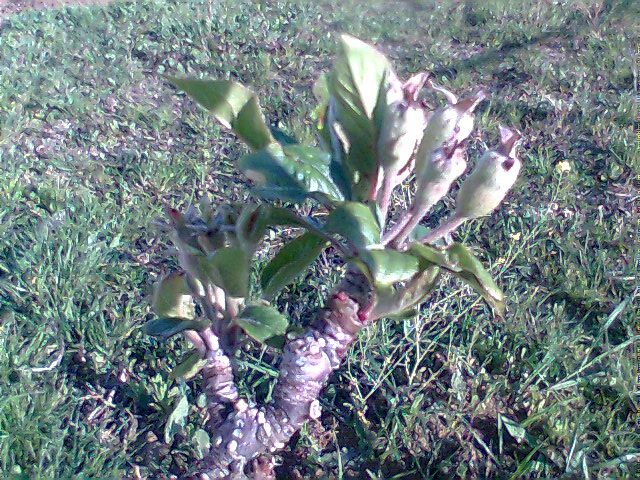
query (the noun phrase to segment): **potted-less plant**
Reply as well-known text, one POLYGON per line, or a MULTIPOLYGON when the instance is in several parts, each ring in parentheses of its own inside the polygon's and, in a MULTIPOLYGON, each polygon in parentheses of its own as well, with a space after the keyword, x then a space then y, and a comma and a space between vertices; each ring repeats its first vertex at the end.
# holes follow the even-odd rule
POLYGON ((145 325, 148 333, 164 339, 181 333, 194 348, 174 372, 174 376, 202 374, 209 418, 205 428, 211 439, 210 449, 194 467, 195 478, 274 478, 272 454, 283 447, 307 420, 320 417, 319 396, 332 371, 338 368, 360 330, 381 319, 417 311, 444 273, 455 276, 475 289, 501 316, 504 311, 504 295, 468 247, 450 240, 450 234, 465 221, 492 213, 517 179, 521 164, 515 152, 521 136, 514 130, 500 126, 500 145, 484 153, 461 185, 452 215, 430 232, 418 224, 467 170, 465 146, 474 124, 473 112, 486 95, 481 90, 461 99, 436 83, 428 73, 420 73, 403 82, 396 75, 387 58, 371 46, 347 35, 341 37, 333 69, 319 79, 314 89, 320 102, 318 128, 321 148, 276 140, 264 118, 255 93, 234 81, 170 78, 171 82, 210 112, 223 125, 232 130, 251 150, 238 161, 238 167, 251 181, 255 204, 211 206, 206 200, 182 213, 168 208, 166 226, 177 250, 181 270, 165 276, 156 287, 153 306, 158 317, 145 325), (290 331, 288 319, 270 303, 283 287, 294 282, 327 247, 337 250, 346 264, 344 276, 305 331, 290 331), (278 379, 270 403, 262 405, 240 398, 234 377, 234 360, 241 344, 251 340, 281 348, 278 379), (260 297, 249 297, 250 265, 267 230, 284 226, 301 228, 302 233, 284 245, 260 272, 260 297), (394 191, 402 183, 414 180, 416 188, 411 206, 393 216, 389 214, 394 191), (418 97, 424 88, 443 94, 447 103, 432 112, 418 97), (323 213, 322 217, 302 215, 294 206, 303 202, 314 202, 323 213))

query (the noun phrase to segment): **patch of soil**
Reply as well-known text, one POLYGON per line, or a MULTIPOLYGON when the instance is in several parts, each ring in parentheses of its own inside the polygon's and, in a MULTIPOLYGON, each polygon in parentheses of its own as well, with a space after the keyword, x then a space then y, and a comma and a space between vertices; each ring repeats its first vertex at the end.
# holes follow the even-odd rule
POLYGON ((54 8, 61 7, 65 5, 75 5, 106 4, 111 0, 0 0, 0 18, 16 13, 26 9, 54 8))

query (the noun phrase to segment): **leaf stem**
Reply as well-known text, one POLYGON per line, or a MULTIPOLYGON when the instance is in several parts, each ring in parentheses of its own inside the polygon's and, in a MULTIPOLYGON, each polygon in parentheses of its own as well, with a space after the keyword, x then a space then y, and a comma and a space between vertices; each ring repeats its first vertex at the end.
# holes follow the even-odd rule
POLYGON ((207 349, 205 344, 203 340, 199 334, 194 330, 186 330, 185 333, 185 337, 203 357, 206 353, 207 349))
POLYGON ((378 200, 383 224, 381 225, 382 229, 386 223, 387 216, 391 198, 392 193, 394 186, 393 182, 395 179, 390 176, 385 174, 383 178, 383 185, 379 195, 378 196, 379 200, 378 200))
POLYGON ((434 202, 430 201, 422 205, 415 204, 401 216, 397 223, 394 226, 383 238, 383 245, 392 244, 396 246, 402 245, 406 238, 433 206, 434 202))
POLYGON ((418 240, 420 243, 430 244, 443 237, 454 232, 458 227, 464 223, 468 219, 465 217, 454 216, 443 223, 435 229, 431 231, 425 236, 418 240))
POLYGON ((309 231, 328 241, 345 257, 353 256, 354 252, 349 251, 346 247, 341 244, 338 240, 325 232, 320 228, 314 225, 312 221, 294 212, 293 215, 300 223, 301 225, 309 231))

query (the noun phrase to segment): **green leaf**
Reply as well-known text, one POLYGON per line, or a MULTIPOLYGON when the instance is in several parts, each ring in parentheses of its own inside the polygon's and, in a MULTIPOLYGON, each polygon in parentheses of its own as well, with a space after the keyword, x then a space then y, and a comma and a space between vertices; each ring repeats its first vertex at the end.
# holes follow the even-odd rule
POLYGON ((183 394, 176 403, 172 412, 169 416, 165 425, 165 443, 170 444, 173 440, 174 435, 179 432, 185 427, 189 409, 189 404, 186 395, 183 394))
POLYGON ((328 107, 330 98, 328 78, 327 73, 322 73, 316 80, 311 88, 318 103, 318 105, 311 111, 311 117, 314 121, 320 137, 320 143, 324 150, 331 151, 332 147, 331 142, 331 138, 327 122, 328 107))
POLYGON ((503 316, 506 309, 504 295, 493 279, 490 273, 485 270, 481 262, 474 256, 472 252, 463 245, 459 243, 454 243, 448 250, 449 258, 459 267, 461 271, 455 274, 477 291, 489 304, 495 308, 500 316, 503 316))
POLYGON ((409 279, 418 272, 418 262, 417 258, 409 254, 392 250, 365 250, 360 252, 354 261, 369 278, 372 283, 378 286, 386 286, 409 279))
POLYGON ((390 64, 386 57, 372 46, 354 37, 347 35, 341 35, 338 54, 334 64, 334 69, 329 79, 329 92, 334 95, 339 94, 337 98, 342 102, 352 107, 358 114, 370 119, 374 119, 374 112, 379 102, 380 93, 390 68, 390 64))
POLYGON ((327 236, 320 226, 314 219, 298 215, 294 209, 263 204, 258 206, 252 205, 245 207, 236 225, 236 232, 240 245, 248 256, 253 254, 258 244, 265 234, 267 229, 274 226, 294 226, 301 227, 312 233, 322 236, 327 236))
POLYGON ((352 200, 352 192, 351 183, 349 179, 349 175, 342 163, 332 157, 329 168, 329 173, 331 178, 334 183, 339 189, 342 194, 342 198, 348 200, 352 200))
POLYGON ((413 317, 417 312, 416 307, 423 302, 432 291, 438 281, 440 270, 439 266, 430 265, 413 276, 405 285, 396 287, 388 286, 383 286, 376 288, 376 294, 375 305, 372 318, 392 317, 398 319, 413 317))
POLYGON ((315 234, 307 232, 285 245, 265 267, 262 272, 261 277, 261 286, 266 297, 269 298, 274 296, 285 286, 292 282, 309 267, 326 247, 328 242, 321 237, 315 234))
POLYGON ((206 431, 202 429, 197 429, 193 436, 193 439, 196 449, 198 456, 201 460, 208 452, 210 448, 210 439, 209 435, 206 431))
POLYGON ((269 346, 278 350, 283 350, 284 346, 286 342, 286 335, 278 335, 265 340, 265 342, 264 343, 269 346))
POLYGON ((283 148, 285 154, 291 163, 295 163, 296 167, 294 171, 298 178, 301 179, 311 192, 320 192, 325 194, 335 200, 342 200, 342 195, 339 188, 332 182, 329 168, 331 159, 330 155, 322 150, 315 147, 296 145, 288 145, 283 148))
POLYGON ((236 224, 236 233, 241 246, 248 255, 252 255, 259 243, 265 235, 268 228, 275 226, 295 226, 304 228, 317 233, 321 233, 320 228, 313 223, 311 219, 302 218, 297 215, 295 211, 289 208, 272 206, 267 204, 249 205, 244 208, 236 224))
POLYGON ((194 377, 206 364, 207 360, 202 358, 201 354, 197 351, 194 350, 186 354, 178 365, 173 369, 169 375, 169 379, 172 380, 179 379, 188 380, 194 377))
POLYGON ((173 272, 160 280, 156 286, 153 297, 152 304, 153 311, 160 317, 175 317, 189 319, 194 318, 195 314, 194 307, 193 298, 185 277, 183 273, 173 272))
POLYGON ((268 217, 267 221, 269 226, 295 226, 306 227, 307 223, 296 214, 294 209, 282 207, 277 207, 270 205, 264 205, 264 207, 268 217))
POLYGON ((229 295, 233 297, 246 297, 248 289, 249 277, 249 267, 247 255, 244 250, 238 247, 225 247, 217 250, 212 254, 203 259, 205 270, 213 283, 221 288, 229 295))
POLYGON ((429 245, 425 245, 418 243, 413 243, 409 251, 420 259, 420 269, 425 268, 430 265, 438 265, 466 283, 479 293, 491 306, 495 308, 499 315, 504 315, 505 307, 504 295, 491 276, 484 268, 481 262, 463 244, 455 243, 445 250, 429 245))
POLYGON ((296 138, 282 130, 276 127, 272 126, 271 125, 270 130, 272 135, 275 141, 282 145, 294 145, 299 143, 296 138))
POLYGON ((288 319, 280 313, 274 307, 262 305, 249 305, 239 314, 235 321, 247 334, 259 342, 263 342, 274 337, 281 336, 286 333, 288 325, 288 319))
POLYGON ((251 90, 234 81, 214 80, 205 80, 186 78, 169 77, 170 81, 179 88, 186 92, 190 97, 214 115, 218 121, 227 128, 231 129, 255 151, 275 142, 264 120, 263 115, 256 96, 251 90))
POLYGON ((249 205, 244 208, 237 222, 241 235, 252 235, 251 241, 257 240, 259 235, 265 235, 261 230, 270 226, 283 225, 294 225, 298 226, 302 223, 291 208, 277 207, 267 204, 261 204, 259 205, 249 205))
POLYGON ((521 443, 529 437, 529 435, 524 427, 523 427, 517 422, 509 418, 499 414, 499 420, 505 427, 508 433, 519 443, 521 443))
POLYGON ((324 231, 341 235, 358 249, 365 249, 375 245, 379 245, 381 232, 378 221, 369 206, 362 203, 354 202, 344 202, 337 206, 328 217, 324 227, 324 231))
POLYGON ((461 243, 455 243, 448 248, 449 256, 462 270, 473 274, 492 296, 502 298, 503 296, 502 292, 493 279, 490 273, 485 270, 480 260, 476 258, 470 250, 461 243))
POLYGON ((431 265, 425 269, 420 271, 415 277, 411 279, 403 289, 399 293, 399 297, 401 304, 401 309, 405 309, 412 308, 422 303, 433 290, 439 278, 440 270, 438 266, 431 265))
POLYGON ((425 236, 430 232, 430 229, 421 224, 419 224, 414 227, 414 229, 409 233, 408 238, 409 242, 416 242, 418 241, 425 236))
POLYGON ((281 148, 273 147, 260 150, 242 157, 239 162, 239 167, 247 177, 255 182, 254 191, 263 198, 271 200, 277 199, 295 202, 300 202, 315 192, 324 194, 333 200, 341 200, 343 195, 331 179, 329 171, 330 155, 314 147, 305 147, 298 145, 287 145, 281 148))
POLYGON ((460 272, 460 267, 451 261, 447 252, 431 245, 427 245, 415 242, 415 243, 411 244, 409 251, 414 255, 419 258, 421 270, 431 265, 437 265, 453 272, 460 272))
POLYGON ((328 75, 323 72, 313 85, 313 91, 315 96, 319 103, 312 113, 312 118, 316 124, 320 140, 320 144, 325 151, 332 152, 329 173, 332 180, 341 192, 344 199, 351 200, 351 186, 348 177, 348 173, 345 169, 342 163, 342 152, 338 155, 334 155, 333 148, 331 137, 331 127, 329 124, 328 110, 330 97, 329 87, 330 88, 328 75))
POLYGON ((166 339, 185 330, 201 330, 209 324, 203 321, 190 320, 181 318, 159 318, 147 322, 144 326, 144 332, 149 335, 166 339))
POLYGON ((341 39, 338 54, 334 64, 334 68, 329 77, 328 89, 335 102, 335 118, 344 134, 348 145, 344 145, 343 163, 348 171, 354 189, 355 199, 360 200, 366 199, 377 174, 376 149, 378 133, 382 116, 381 107, 385 92, 384 85, 390 66, 388 61, 381 53, 371 46, 351 36, 343 35, 341 39))
POLYGON ((240 214, 236 224, 236 235, 241 247, 248 256, 252 256, 263 237, 269 225, 269 213, 268 206, 264 205, 246 205, 240 214))

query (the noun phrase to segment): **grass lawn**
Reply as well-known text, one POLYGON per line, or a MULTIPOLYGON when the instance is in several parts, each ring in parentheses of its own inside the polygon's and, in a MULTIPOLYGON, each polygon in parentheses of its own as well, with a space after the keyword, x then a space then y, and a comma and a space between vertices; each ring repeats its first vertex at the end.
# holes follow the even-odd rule
MULTIPOLYGON (((635 348, 638 313, 638 209, 640 169, 634 136, 634 55, 639 44, 637 3, 608 0, 600 12, 587 1, 456 2, 406 1, 287 2, 145 0, 111 5, 21 12, 6 18, 0 29, 0 479, 77 479, 164 478, 183 474, 190 458, 201 454, 193 436, 204 414, 197 379, 177 384, 168 375, 187 347, 179 340, 159 344, 139 330, 149 318, 148 295, 155 278, 175 266, 166 252, 170 245, 153 227, 164 203, 180 207, 209 193, 214 201, 246 198, 245 183, 232 166, 243 150, 232 136, 163 80, 162 73, 239 79, 258 91, 270 121, 302 140, 313 141, 311 83, 331 61, 337 33, 347 32, 378 45, 393 60, 402 75, 427 69, 458 94, 485 88, 492 96, 481 105, 471 150, 495 142, 498 121, 524 131, 524 172, 502 208, 490 217, 467 225, 458 237, 486 251, 483 259, 507 294, 509 313, 498 321, 480 299, 453 281, 446 282, 416 318, 381 322, 365 332, 322 396, 322 421, 307 425, 283 453, 280 478, 414 479, 425 478, 583 478, 587 479, 640 478, 640 431, 635 426, 637 402, 635 348), (185 428, 165 432, 165 424, 179 397, 186 393, 191 406, 185 428)), ((304 322, 336 277, 321 261, 300 284, 287 289, 277 301, 295 322, 304 322)), ((243 353, 241 388, 246 395, 267 397, 276 378, 270 353, 254 348, 243 353)), ((427 223, 432 227, 447 208, 441 205, 427 223)))

